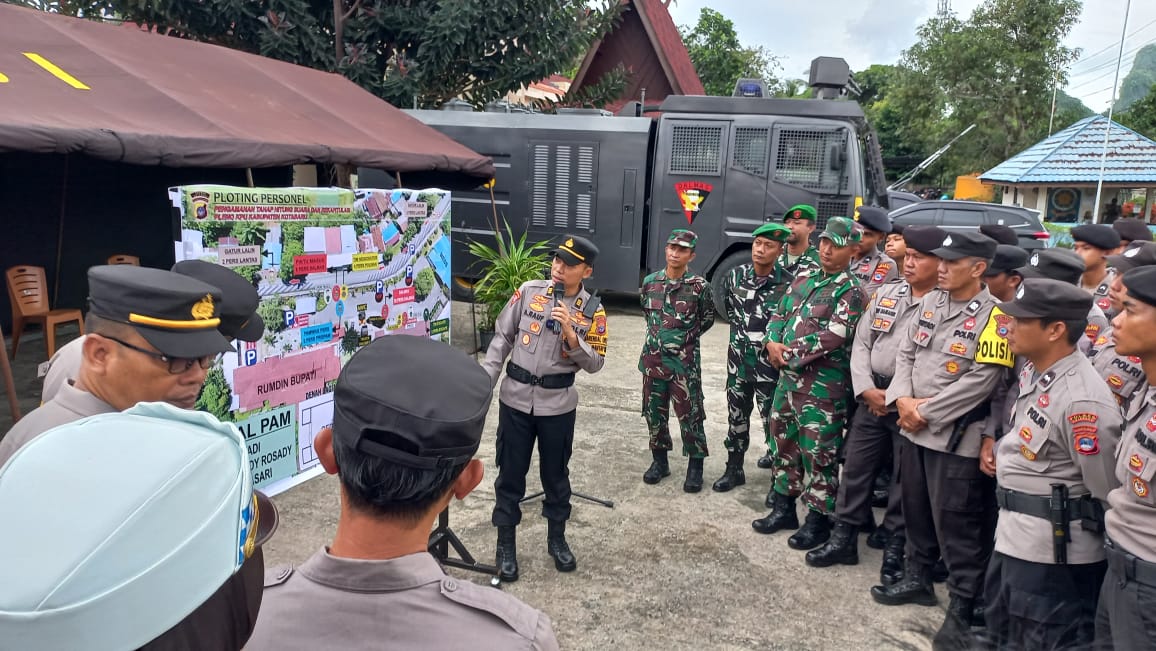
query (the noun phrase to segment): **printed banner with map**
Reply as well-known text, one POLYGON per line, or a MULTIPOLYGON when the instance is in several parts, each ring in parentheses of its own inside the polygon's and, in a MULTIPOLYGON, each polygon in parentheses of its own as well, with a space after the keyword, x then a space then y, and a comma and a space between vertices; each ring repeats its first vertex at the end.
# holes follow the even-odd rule
POLYGON ((175 245, 177 260, 198 259, 227 266, 256 285, 261 300, 258 311, 266 325, 265 335, 259 342, 234 342, 237 352, 225 354, 210 371, 197 407, 238 425, 248 442, 254 485, 273 495, 322 472, 312 448, 315 433, 332 422, 332 390, 342 367, 357 350, 381 335, 411 335, 448 341, 450 328, 450 192, 438 190, 350 190, 338 188, 253 188, 203 185, 170 188, 182 238, 175 245))

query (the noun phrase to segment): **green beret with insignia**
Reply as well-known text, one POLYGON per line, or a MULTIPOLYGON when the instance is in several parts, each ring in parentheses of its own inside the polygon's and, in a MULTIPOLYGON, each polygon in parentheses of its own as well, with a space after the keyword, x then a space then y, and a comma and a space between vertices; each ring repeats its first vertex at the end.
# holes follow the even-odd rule
POLYGON ((754 238, 762 237, 779 242, 786 242, 792 231, 787 227, 778 223, 766 223, 755 229, 752 234, 754 238))

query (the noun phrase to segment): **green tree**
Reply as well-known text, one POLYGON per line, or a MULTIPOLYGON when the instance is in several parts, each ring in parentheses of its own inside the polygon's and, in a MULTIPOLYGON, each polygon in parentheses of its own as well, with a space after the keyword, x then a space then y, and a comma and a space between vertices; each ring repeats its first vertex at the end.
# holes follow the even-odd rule
POLYGON ((436 282, 436 275, 432 268, 426 267, 419 271, 416 275, 414 280, 415 294, 416 298, 419 302, 424 300, 428 297, 436 282))
POLYGON ((1133 103, 1127 111, 1119 116, 1122 124, 1152 139, 1156 139, 1156 85, 1153 85, 1146 96, 1133 103))
MULTIPOLYGON (((220 45, 343 75, 397 107, 436 108, 446 101, 460 96, 478 107, 566 68, 615 25, 622 8, 619 0, 408 0, 404 2, 349 0, 200 0, 196 2, 143 2, 139 0, 105 0, 101 2, 59 2, 61 12, 95 17, 92 7, 165 34, 220 45)), ((48 0, 15 0, 33 6, 48 4, 48 0)))
POLYGON ((204 385, 195 405, 196 410, 209 412, 221 420, 231 420, 230 408, 232 396, 231 390, 226 380, 220 362, 213 365, 207 373, 204 385))
POLYGON ((779 66, 777 58, 760 46, 743 46, 740 42, 733 22, 715 9, 703 8, 694 27, 682 27, 680 31, 692 61, 708 95, 731 96, 738 78, 762 78, 772 89, 780 84, 775 73, 779 66))
POLYGON ((1145 46, 1136 53, 1131 69, 1121 81, 1119 92, 1119 98, 1115 106, 1115 112, 1125 112, 1135 103, 1145 98, 1156 84, 1156 42, 1145 46))
POLYGON ((359 330, 351 326, 347 326, 341 341, 341 348, 344 353, 349 354, 356 352, 359 346, 360 334, 359 330))
POLYGON ((304 254, 303 243, 298 239, 294 239, 285 242, 282 247, 282 258, 279 270, 279 276, 283 282, 287 282, 295 276, 294 271, 294 260, 296 257, 304 254))
POLYGON ((887 174, 890 178, 897 178, 925 158, 923 138, 906 119, 906 111, 895 91, 905 71, 894 65, 874 65, 853 75, 861 91, 858 100, 878 136, 887 174))
MULTIPOLYGON (((978 127, 946 154, 939 168, 942 180, 961 174, 988 169, 1046 137, 1050 114, 1052 90, 1057 70, 1064 71, 1079 53, 1061 44, 1080 16, 1080 0, 985 0, 965 22, 954 15, 931 18, 918 29, 918 42, 904 53, 894 98, 910 128, 915 131, 925 153, 929 153, 973 123, 978 127)), ((1067 79, 1063 71, 1058 77, 1061 87, 1067 79)))
POLYGON ((265 323, 267 331, 271 333, 280 333, 286 329, 283 309, 284 305, 281 299, 275 298, 261 301, 258 306, 257 313, 265 323))
POLYGON ((235 267, 232 270, 249 282, 256 286, 260 280, 260 274, 259 274, 261 267, 257 265, 245 265, 241 266, 235 267))

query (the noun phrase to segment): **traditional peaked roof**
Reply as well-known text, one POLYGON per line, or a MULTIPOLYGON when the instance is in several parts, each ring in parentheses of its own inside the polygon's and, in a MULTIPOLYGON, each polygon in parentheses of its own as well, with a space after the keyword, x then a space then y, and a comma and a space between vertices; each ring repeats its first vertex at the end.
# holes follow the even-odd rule
POLYGON ((705 91, 678 30, 663 0, 620 0, 625 5, 621 24, 599 41, 595 43, 585 57, 569 91, 576 92, 588 83, 594 84, 606 73, 622 63, 630 75, 621 99, 606 108, 615 111, 628 101, 638 99, 644 87, 648 102, 657 102, 669 95, 704 95, 705 91))
MULTIPOLYGON (((1016 184, 1070 183, 1096 183, 1099 178, 1108 119, 1100 114, 1083 119, 1049 137, 979 176, 982 181, 1016 184)), ((1106 183, 1156 183, 1156 142, 1117 123, 1111 121, 1104 177, 1106 183)))

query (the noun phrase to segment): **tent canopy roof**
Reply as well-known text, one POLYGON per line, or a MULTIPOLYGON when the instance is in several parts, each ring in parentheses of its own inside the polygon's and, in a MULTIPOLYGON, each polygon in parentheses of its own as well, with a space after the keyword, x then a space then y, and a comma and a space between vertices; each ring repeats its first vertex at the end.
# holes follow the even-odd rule
POLYGON ((98 158, 134 164, 173 167, 256 168, 311 163, 345 164, 398 172, 439 172, 459 181, 467 177, 486 180, 494 174, 491 161, 410 117, 341 76, 225 48, 118 26, 56 15, 0 3, 0 152, 81 153, 98 158))

